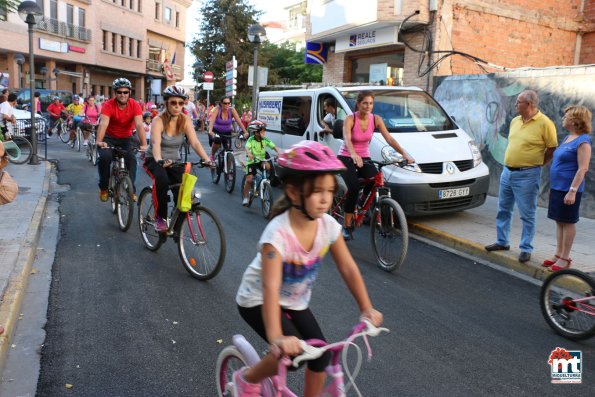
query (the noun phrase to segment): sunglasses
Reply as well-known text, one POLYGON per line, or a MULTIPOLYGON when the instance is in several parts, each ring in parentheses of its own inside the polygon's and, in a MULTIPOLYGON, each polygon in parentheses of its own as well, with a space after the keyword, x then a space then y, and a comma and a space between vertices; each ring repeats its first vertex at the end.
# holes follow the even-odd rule
POLYGON ((226 105, 230 105, 232 103, 230 102, 222 102, 222 104, 226 105))
POLYGON ((184 101, 177 101, 173 100, 175 101, 169 101, 168 103, 173 106, 182 106, 184 105, 184 101))
POLYGON ((129 91, 116 91, 116 94, 121 95, 127 95, 131 92, 129 91))

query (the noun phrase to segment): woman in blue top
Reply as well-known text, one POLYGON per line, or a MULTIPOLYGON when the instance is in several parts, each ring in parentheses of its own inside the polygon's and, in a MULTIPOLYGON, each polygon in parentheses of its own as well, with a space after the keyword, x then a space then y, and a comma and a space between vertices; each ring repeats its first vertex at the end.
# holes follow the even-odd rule
POLYGON ((555 151, 550 172, 550 197, 548 209, 548 218, 555 220, 557 229, 557 246, 555 255, 550 259, 543 262, 543 267, 548 267, 553 271, 570 267, 572 261, 569 256, 576 233, 576 224, 579 219, 579 208, 584 187, 584 178, 589 168, 592 142, 589 134, 591 130, 592 114, 586 107, 573 105, 564 109, 563 125, 570 133, 555 151))
POLYGON ((225 148, 227 149, 231 148, 231 135, 233 131, 233 122, 234 120, 243 131, 247 140, 249 134, 243 125, 237 112, 231 105, 231 98, 225 96, 220 100, 220 105, 215 108, 209 116, 209 127, 208 131, 209 139, 209 145, 212 146, 211 159, 214 159, 215 154, 219 148, 221 143, 223 143, 225 148), (219 137, 215 137, 215 133, 219 135, 219 137))

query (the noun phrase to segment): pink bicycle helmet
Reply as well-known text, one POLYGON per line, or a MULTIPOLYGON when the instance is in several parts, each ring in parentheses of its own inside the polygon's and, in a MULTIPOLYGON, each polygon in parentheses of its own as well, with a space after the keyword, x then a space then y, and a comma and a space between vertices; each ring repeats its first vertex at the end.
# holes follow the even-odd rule
POLYGON ((338 173, 346 169, 343 164, 329 148, 315 141, 305 140, 291 146, 288 150, 279 155, 277 166, 278 175, 282 179, 292 175, 296 176, 316 173, 338 173))

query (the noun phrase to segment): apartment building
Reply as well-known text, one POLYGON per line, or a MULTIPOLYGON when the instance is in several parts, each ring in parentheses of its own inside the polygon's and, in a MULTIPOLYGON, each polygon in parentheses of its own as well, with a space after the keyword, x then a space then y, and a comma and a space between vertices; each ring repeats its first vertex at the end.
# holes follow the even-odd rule
MULTIPOLYGON (((191 0, 35 0, 43 11, 43 16, 34 27, 35 82, 37 88, 63 89, 86 95, 95 94, 111 96, 111 84, 116 77, 126 77, 133 83, 133 97, 147 99, 159 94, 167 86, 183 79, 186 11, 191 6, 191 0)), ((8 76, 9 88, 28 87, 29 55, 27 26, 16 13, 0 13, 0 72, 8 76), (17 53, 25 55, 25 63, 20 67, 14 58, 17 53)))
POLYGON ((307 7, 306 41, 325 43, 329 51, 323 74, 323 82, 331 84, 377 82, 392 85, 415 85, 431 90, 432 77, 456 74, 471 74, 502 71, 498 66, 509 68, 560 66, 595 63, 595 0, 366 0, 309 0, 307 7), (453 50, 463 54, 455 55, 453 50))

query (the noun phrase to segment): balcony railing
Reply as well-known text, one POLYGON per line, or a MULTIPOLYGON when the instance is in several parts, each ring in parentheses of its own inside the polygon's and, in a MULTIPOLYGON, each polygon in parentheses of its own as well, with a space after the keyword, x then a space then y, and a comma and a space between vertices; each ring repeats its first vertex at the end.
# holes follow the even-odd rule
POLYGON ((72 38, 83 41, 91 41, 92 37, 92 31, 88 29, 64 22, 59 21, 55 19, 47 18, 43 17, 35 26, 36 29, 63 36, 72 38))
MULTIPOLYGON (((146 59, 146 66, 147 72, 152 72, 163 73, 163 64, 156 60, 150 59, 146 59)), ((182 66, 178 65, 171 65, 172 72, 178 81, 183 79, 183 70, 182 66)))

